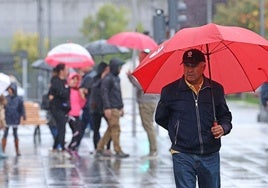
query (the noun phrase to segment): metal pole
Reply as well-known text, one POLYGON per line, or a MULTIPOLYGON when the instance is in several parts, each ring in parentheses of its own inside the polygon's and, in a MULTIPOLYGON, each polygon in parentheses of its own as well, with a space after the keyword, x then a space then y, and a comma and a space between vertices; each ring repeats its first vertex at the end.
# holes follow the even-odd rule
POLYGON ((42 0, 37 0, 37 13, 38 17, 37 22, 38 27, 39 39, 38 47, 39 49, 39 57, 42 58, 43 56, 43 35, 44 37, 43 30, 43 18, 42 14, 43 10, 42 5, 42 0))
POLYGON ((212 0, 207 0, 207 23, 211 23, 212 21, 212 0))
POLYGON ((48 47, 50 51, 51 47, 52 41, 51 43, 52 39, 52 23, 51 25, 52 18, 51 20, 52 17, 51 12, 52 14, 51 7, 51 0, 48 0, 48 35, 49 43, 48 47))
MULTIPOLYGON (((132 136, 135 137, 136 135, 136 118, 137 114, 136 109, 136 89, 137 88, 133 87, 132 91, 132 136)), ((136 0, 132 0, 132 4, 133 10, 132 14, 133 16, 133 28, 136 32, 137 22, 137 17, 138 13, 137 2, 136 0)), ((132 59, 133 71, 136 67, 136 60, 137 52, 134 48, 133 50, 132 59)))
POLYGON ((27 100, 28 96, 28 83, 27 79, 28 71, 28 61, 26 57, 23 57, 22 62, 22 83, 24 91, 24 96, 27 100))
POLYGON ((177 9, 178 3, 177 5, 177 0, 168 0, 168 6, 169 28, 169 34, 170 38, 174 36, 176 31, 177 25, 177 19, 178 15, 177 13, 177 9))
POLYGON ((264 0, 259 0, 260 17, 260 35, 264 37, 265 37, 265 10, 264 5, 265 7, 264 0))
MULTIPOLYGON (((136 87, 132 87, 132 136, 135 137, 136 135, 136 125, 137 121, 136 120, 137 114, 136 105, 137 107, 136 100, 136 87)), ((132 62, 133 62, 132 66, 132 70, 134 70, 136 67, 136 62, 137 50, 134 49, 132 53, 132 62)))

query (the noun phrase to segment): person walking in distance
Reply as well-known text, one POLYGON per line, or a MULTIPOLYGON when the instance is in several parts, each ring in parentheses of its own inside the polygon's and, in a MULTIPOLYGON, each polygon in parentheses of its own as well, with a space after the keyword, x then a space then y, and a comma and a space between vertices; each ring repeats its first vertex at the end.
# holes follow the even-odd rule
POLYGON ((12 82, 8 88, 7 87, 8 94, 6 97, 7 103, 5 107, 6 128, 5 127, 4 134, 2 140, 2 148, 3 152, 5 152, 9 128, 13 128, 14 144, 15 146, 16 156, 20 156, 21 154, 19 148, 18 128, 19 127, 21 118, 26 119, 24 104, 23 98, 22 97, 17 95, 17 87, 16 83, 12 82))
MULTIPOLYGON (((97 72, 96 76, 93 77, 93 80, 92 85, 90 89, 91 92, 90 97, 90 110, 92 121, 92 127, 94 132, 93 137, 93 142, 95 150, 97 149, 97 145, 101 137, 100 134, 101 121, 103 116, 107 123, 107 120, 104 115, 103 108, 103 104, 101 95, 101 83, 104 78, 109 72, 109 66, 104 62, 100 62, 97 67, 97 72)), ((110 153, 110 142, 111 144, 110 140, 107 145, 107 150, 105 151, 106 153, 110 153)))
POLYGON ((124 62, 118 58, 114 58, 110 60, 109 68, 110 66, 110 71, 107 75, 103 80, 101 86, 101 92, 104 110, 104 114, 108 121, 108 127, 102 138, 99 141, 97 148, 96 157, 104 155, 103 151, 105 146, 109 141, 111 139, 113 143, 116 158, 124 158, 129 157, 129 154, 124 153, 121 148, 120 143, 120 121, 119 123, 120 117, 124 115, 123 107, 124 107, 122 98, 119 73, 124 62))
POLYGON ((72 157, 79 158, 78 152, 78 148, 80 137, 81 139, 81 134, 82 122, 80 117, 81 113, 86 101, 83 97, 82 99, 81 93, 79 91, 80 82, 81 78, 79 74, 75 72, 73 72, 69 74, 68 79, 68 84, 70 88, 70 103, 71 109, 68 113, 68 121, 70 128, 72 131, 72 138, 68 146, 67 150, 72 157))
POLYGON ((79 70, 82 77, 81 86, 80 84, 79 90, 83 98, 86 99, 86 103, 83 108, 82 117, 82 121, 81 136, 80 140, 78 146, 87 130, 88 135, 90 135, 91 127, 92 121, 91 123, 90 108, 89 100, 90 98, 90 92, 91 94, 90 87, 91 87, 93 78, 96 74, 95 70, 93 69, 93 65, 88 65, 90 66, 80 68, 80 70, 79 70))
POLYGON ((201 51, 196 49, 190 49, 183 54, 181 66, 183 66, 184 74, 181 78, 169 84, 162 88, 161 95, 156 110, 155 119, 157 123, 168 131, 171 142, 171 151, 173 162, 173 168, 176 185, 177 188, 195 188, 198 181, 198 188, 220 188, 220 156, 219 152, 221 145, 221 137, 230 133, 232 126, 232 116, 226 103, 224 93, 224 89, 222 85, 210 79, 206 78, 203 74, 206 66, 205 57, 201 51))
MULTIPOLYGON (((139 109, 139 113, 141 118, 142 125, 147 134, 147 135, 149 142, 149 154, 143 157, 144 158, 152 158, 157 157, 157 145, 156 132, 153 124, 154 118, 155 107, 156 107, 157 96, 152 94, 145 94, 142 89, 142 88, 136 79, 132 76, 130 70, 127 74, 129 80, 136 89, 136 97, 139 109)), ((149 50, 145 50, 140 52, 139 58, 140 64, 142 61, 147 55, 150 51, 149 50)))
POLYGON ((54 141, 53 147, 53 151, 57 151, 59 146, 60 147, 62 152, 66 151, 65 150, 65 141, 66 123, 68 119, 68 113, 70 110, 70 89, 67 83, 66 79, 68 75, 69 71, 65 64, 59 63, 55 68, 56 73, 57 71, 57 76, 56 76, 51 80, 51 84, 49 92, 50 98, 51 98, 50 103, 50 109, 53 116, 54 117, 57 128, 57 134, 54 141))

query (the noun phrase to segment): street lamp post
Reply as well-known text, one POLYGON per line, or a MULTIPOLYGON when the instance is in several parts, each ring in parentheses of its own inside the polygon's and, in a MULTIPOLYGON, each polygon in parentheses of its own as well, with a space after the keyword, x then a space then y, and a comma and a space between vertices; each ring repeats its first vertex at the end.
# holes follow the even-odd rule
POLYGON ((211 23, 212 21, 212 0, 207 0, 207 23, 211 23))
POLYGON ((43 56, 43 35, 44 37, 43 29, 43 13, 42 0, 37 0, 37 16, 38 14, 37 23, 38 26, 39 40, 38 46, 39 50, 39 57, 42 58, 43 56))
POLYGON ((168 0, 168 13, 169 33, 170 37, 174 36, 175 32, 179 30, 181 28, 181 24, 187 20, 187 17, 184 12, 186 11, 187 7, 184 1, 182 0, 176 1, 178 0, 168 0))
POLYGON ((264 0, 259 0, 260 17, 260 35, 264 37, 265 37, 265 10, 264 5, 265 7, 264 0))

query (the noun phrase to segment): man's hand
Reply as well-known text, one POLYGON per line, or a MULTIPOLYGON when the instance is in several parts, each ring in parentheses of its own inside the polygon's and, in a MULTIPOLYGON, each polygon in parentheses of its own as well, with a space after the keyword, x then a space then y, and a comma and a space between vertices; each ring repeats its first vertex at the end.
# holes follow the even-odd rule
POLYGON ((105 109, 104 112, 105 117, 108 119, 112 118, 111 117, 111 109, 105 109))
POLYGON ((79 91, 80 95, 82 99, 86 99, 87 91, 88 93, 87 89, 83 88, 80 88, 79 91))
POLYGON ((220 125, 216 122, 214 122, 212 127, 211 130, 212 134, 213 134, 215 139, 219 139, 220 137, 224 135, 224 131, 221 125, 220 125))
POLYGON ((124 108, 120 109, 120 116, 123 117, 124 115, 124 109, 122 109, 124 108))

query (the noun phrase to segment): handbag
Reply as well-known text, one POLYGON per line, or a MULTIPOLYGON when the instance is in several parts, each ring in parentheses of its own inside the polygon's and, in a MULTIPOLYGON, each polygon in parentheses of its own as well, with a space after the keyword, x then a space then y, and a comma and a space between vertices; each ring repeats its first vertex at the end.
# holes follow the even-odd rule
POLYGON ((67 113, 71 110, 70 101, 66 101, 62 103, 62 110, 66 113, 67 113))

